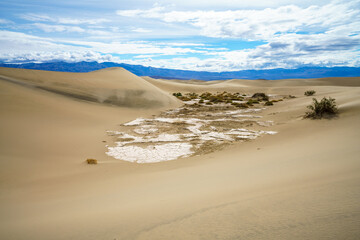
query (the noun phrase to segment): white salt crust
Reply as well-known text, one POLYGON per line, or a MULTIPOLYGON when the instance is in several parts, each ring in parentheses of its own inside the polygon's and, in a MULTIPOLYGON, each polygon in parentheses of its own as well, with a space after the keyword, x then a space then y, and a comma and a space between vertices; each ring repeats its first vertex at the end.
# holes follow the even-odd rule
POLYGON ((154 163, 164 161, 174 160, 181 157, 185 157, 190 156, 193 152, 191 151, 192 145, 189 143, 167 143, 165 144, 150 145, 144 148, 136 146, 126 146, 108 147, 109 151, 106 154, 115 158, 131 162, 142 163, 154 163))
MULTIPOLYGON (((216 119, 180 118, 172 118, 158 117, 160 118, 150 119, 139 118, 124 124, 124 126, 134 127, 133 132, 137 134, 135 135, 117 131, 107 131, 109 135, 117 136, 119 140, 114 148, 107 145, 108 151, 106 154, 120 160, 139 163, 152 163, 164 161, 174 160, 178 158, 191 156, 194 152, 192 147, 201 147, 201 145, 209 141, 221 142, 222 141, 231 141, 245 139, 254 139, 264 134, 277 134, 273 131, 257 131, 245 129, 233 129, 223 132, 219 132, 216 127, 210 126, 211 131, 203 131, 199 129, 204 125, 214 121, 245 121, 249 119, 220 118, 216 119), (160 123, 174 123, 181 122, 191 125, 185 128, 191 133, 176 134, 158 133, 159 129, 154 126, 160 123), (196 140, 196 145, 189 142, 196 140)), ((258 118, 262 117, 242 113, 257 113, 264 109, 240 109, 242 110, 228 111, 222 113, 213 115, 233 117, 254 118, 258 118)), ((270 126, 274 123, 271 121, 266 121, 262 122, 256 121, 261 126, 270 126)))

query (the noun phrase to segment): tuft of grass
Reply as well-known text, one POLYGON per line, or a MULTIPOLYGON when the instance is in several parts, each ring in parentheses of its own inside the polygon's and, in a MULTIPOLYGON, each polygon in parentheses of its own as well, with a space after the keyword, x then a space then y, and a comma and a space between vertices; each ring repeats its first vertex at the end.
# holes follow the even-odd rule
POLYGON ((95 159, 90 158, 86 160, 87 164, 96 164, 99 162, 95 159))
POLYGON ((304 95, 307 96, 311 96, 315 94, 317 92, 313 90, 307 90, 309 91, 305 91, 304 95))
POLYGON ((306 112, 305 114, 305 118, 319 119, 325 117, 329 118, 334 116, 338 114, 338 109, 336 105, 335 99, 334 99, 330 97, 328 98, 325 97, 319 101, 315 98, 313 98, 313 102, 312 105, 308 105, 307 108, 311 111, 306 112))

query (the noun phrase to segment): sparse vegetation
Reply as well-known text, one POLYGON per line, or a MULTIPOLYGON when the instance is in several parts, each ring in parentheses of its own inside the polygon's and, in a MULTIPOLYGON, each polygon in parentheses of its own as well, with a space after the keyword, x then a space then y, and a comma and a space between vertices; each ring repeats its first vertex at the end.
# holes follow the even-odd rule
POLYGON ((90 158, 86 160, 87 164, 96 164, 99 162, 95 159, 90 158))
POLYGON ((306 107, 311 111, 306 112, 305 117, 306 118, 319 119, 325 117, 329 118, 334 116, 338 114, 338 109, 335 102, 335 99, 334 99, 330 97, 328 98, 325 97, 319 101, 315 98, 313 98, 313 104, 306 107))
POLYGON ((307 96, 311 96, 315 94, 317 92, 313 90, 307 90, 309 91, 305 91, 304 95, 307 96))
MULTIPOLYGON (((268 95, 261 92, 255 93, 252 95, 247 95, 239 92, 233 93, 224 91, 215 93, 205 92, 200 94, 194 93, 173 93, 174 96, 183 101, 197 100, 197 103, 190 104, 190 107, 194 108, 201 109, 201 107, 210 107, 210 105, 213 109, 216 105, 221 106, 226 104, 228 110, 232 107, 241 108, 248 108, 253 106, 262 102, 264 106, 270 106, 276 102, 283 101, 283 99, 278 99, 270 100, 268 95)), ((295 98, 295 96, 288 95, 283 98, 285 99, 290 98, 295 98)))

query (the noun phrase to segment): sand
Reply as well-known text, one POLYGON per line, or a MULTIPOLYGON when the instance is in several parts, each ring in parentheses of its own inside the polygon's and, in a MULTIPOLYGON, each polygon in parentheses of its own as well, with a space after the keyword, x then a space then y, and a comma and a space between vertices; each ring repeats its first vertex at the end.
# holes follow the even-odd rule
POLYGON ((360 78, 346 78, 264 81, 232 80, 207 83, 196 81, 188 82, 139 78, 121 69, 103 70, 84 74, 62 73, 28 70, 0 68, 0 239, 236 239, 360 239, 360 150, 358 146, 360 137, 360 78), (163 111, 180 107, 181 103, 171 96, 171 92, 214 92, 223 90, 250 93, 261 91, 277 95, 291 94, 297 97, 276 103, 261 112, 261 121, 274 121, 271 131, 277 131, 276 135, 263 135, 255 140, 235 143, 208 154, 149 164, 140 164, 118 160, 106 155, 106 144, 113 144, 113 138, 106 133, 118 129, 119 125, 140 118, 154 118, 163 111), (317 91, 315 97, 331 96, 337 100, 340 113, 338 118, 329 120, 311 120, 301 118, 312 98, 303 95, 304 91, 312 89, 317 91), (95 158, 100 162, 96 165, 88 165, 84 162, 88 158, 95 158), (124 94, 130 90, 144 94, 124 94), (147 106, 149 99, 156 101, 147 106))

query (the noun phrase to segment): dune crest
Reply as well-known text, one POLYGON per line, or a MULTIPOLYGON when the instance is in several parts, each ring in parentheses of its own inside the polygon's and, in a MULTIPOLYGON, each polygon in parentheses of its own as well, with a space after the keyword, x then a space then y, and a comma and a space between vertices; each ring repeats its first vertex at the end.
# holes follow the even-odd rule
POLYGON ((169 94, 141 78, 129 72, 122 68, 112 68, 86 73, 72 73, 54 72, 22 69, 0 68, 0 77, 4 80, 8 81, 28 87, 39 89, 80 100, 125 107, 134 108, 164 108, 178 106, 178 101, 169 94))

